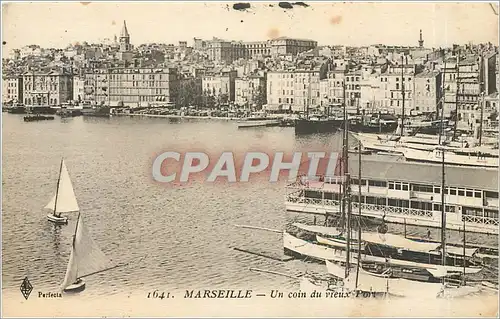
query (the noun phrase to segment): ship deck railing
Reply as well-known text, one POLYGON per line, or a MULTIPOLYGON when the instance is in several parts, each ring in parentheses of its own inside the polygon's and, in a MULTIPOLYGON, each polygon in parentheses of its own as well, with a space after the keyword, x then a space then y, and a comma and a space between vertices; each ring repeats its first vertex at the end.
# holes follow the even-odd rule
MULTIPOLYGON (((433 211, 424 210, 420 209, 403 207, 398 207, 383 205, 361 203, 361 209, 365 211, 376 211, 388 216, 394 216, 401 215, 415 217, 430 219, 433 219, 433 211)), ((334 207, 340 205, 340 201, 331 199, 313 198, 297 195, 292 193, 285 196, 285 201, 288 203, 310 205, 316 205, 334 207)), ((499 226, 499 220, 491 217, 476 216, 470 215, 462 215, 462 221, 477 224, 499 226)), ((352 209, 357 210, 360 204, 356 202, 352 202, 352 209)))
POLYGON ((499 224, 499 220, 494 218, 488 217, 479 216, 465 215, 463 213, 462 217, 462 221, 473 223, 481 224, 498 226, 499 224))

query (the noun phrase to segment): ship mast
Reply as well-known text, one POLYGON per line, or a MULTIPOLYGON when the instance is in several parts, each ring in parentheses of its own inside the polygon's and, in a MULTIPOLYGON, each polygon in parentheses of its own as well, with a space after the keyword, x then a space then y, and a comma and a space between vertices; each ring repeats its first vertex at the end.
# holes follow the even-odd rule
POLYGON ((405 95, 404 76, 404 69, 403 65, 404 61, 404 54, 402 54, 401 57, 401 83, 402 103, 402 114, 401 129, 400 136, 403 136, 404 129, 405 111, 405 95))
POLYGON ((346 241, 347 248, 346 249, 346 257, 345 278, 348 278, 350 267, 350 247, 351 225, 350 214, 351 216, 350 179, 350 175, 348 165, 348 125, 349 123, 346 109, 345 100, 345 84, 344 87, 344 131, 343 152, 343 156, 344 166, 343 168, 345 180, 344 189, 343 204, 345 217, 346 241), (344 210, 347 203, 347 212, 344 210))
POLYGON ((445 198, 445 154, 444 149, 445 148, 441 147, 442 160, 441 167, 442 165, 442 169, 441 196, 441 236, 442 256, 442 265, 446 267, 446 221, 445 198))
POLYGON ((458 111, 459 96, 460 84, 460 69, 459 65, 460 61, 460 50, 458 50, 456 64, 457 74, 457 78, 455 100, 455 118, 454 125, 453 140, 457 139, 456 138, 457 128, 459 118, 458 111))
POLYGON ((343 83, 343 118, 344 128, 342 138, 342 159, 340 164, 341 166, 341 170, 342 178, 340 199, 341 203, 341 225, 342 229, 345 229, 346 223, 346 206, 345 197, 346 189, 345 176, 345 172, 347 172, 347 167, 348 165, 346 160, 347 158, 347 150, 346 148, 347 144, 346 140, 347 136, 347 127, 346 129, 347 122, 346 99, 346 86, 344 81, 343 83))
POLYGON ((484 53, 481 53, 481 59, 479 75, 481 95, 480 108, 480 116, 479 137, 478 135, 479 140, 478 142, 480 147, 482 144, 482 138, 483 120, 484 112, 485 96, 486 92, 484 68, 485 67, 484 62, 484 53))
POLYGON ((311 82, 312 76, 311 78, 311 73, 309 73, 308 90, 307 94, 307 98, 305 108, 305 115, 306 119, 309 119, 309 107, 311 96, 311 82))
MULTIPOLYGON (((361 174, 361 145, 361 141, 358 140, 358 239, 357 237, 358 243, 358 255, 357 260, 356 275, 356 279, 355 286, 357 290, 358 285, 359 271, 360 267, 361 253, 361 198, 362 194, 361 189, 361 179, 362 181, 361 174)), ((347 246, 347 249, 349 249, 349 246, 347 246)))
POLYGON ((442 87, 441 92, 442 90, 441 104, 440 102, 441 108, 441 112, 439 128, 439 137, 438 144, 441 145, 442 137, 444 133, 443 120, 444 122, 444 111, 446 96, 446 90, 445 86, 446 78, 446 54, 445 52, 444 59, 444 67, 442 81, 442 87))

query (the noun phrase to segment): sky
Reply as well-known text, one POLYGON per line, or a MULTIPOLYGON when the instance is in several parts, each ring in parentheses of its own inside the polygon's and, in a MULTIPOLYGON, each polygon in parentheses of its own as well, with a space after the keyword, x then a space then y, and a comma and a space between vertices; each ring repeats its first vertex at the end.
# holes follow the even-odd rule
POLYGON ((307 2, 308 7, 295 5, 292 9, 281 9, 276 2, 251 2, 251 8, 243 11, 233 9, 234 2, 135 2, 69 2, 65 3, 45 2, 18 2, 6 3, 2 2, 2 30, 3 52, 30 44, 36 44, 46 47, 64 48, 70 43, 84 42, 94 43, 119 34, 125 19, 131 38, 131 43, 135 45, 154 42, 177 43, 184 40, 191 46, 194 37, 206 39, 217 37, 230 40, 259 41, 284 36, 317 40, 319 45, 348 45, 359 46, 375 44, 416 45, 421 28, 426 47, 437 47, 450 46, 454 43, 472 43, 491 42, 498 46, 498 4, 470 2, 455 3, 449 2, 432 3, 428 2, 384 3, 349 3, 307 2))

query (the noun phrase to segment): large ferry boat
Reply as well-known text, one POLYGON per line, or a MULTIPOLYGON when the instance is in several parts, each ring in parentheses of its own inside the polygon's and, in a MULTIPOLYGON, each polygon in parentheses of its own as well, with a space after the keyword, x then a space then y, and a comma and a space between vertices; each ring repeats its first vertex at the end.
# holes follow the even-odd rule
MULTIPOLYGON (((361 201, 356 194, 352 196, 354 211, 361 205, 362 217, 381 219, 387 222, 428 227, 441 228, 441 165, 393 161, 387 162, 375 157, 362 160, 361 201)), ((499 210, 498 187, 498 169, 482 169, 463 167, 446 167, 447 184, 445 191, 446 229, 462 230, 465 224, 466 231, 498 235, 498 216, 499 210)), ((302 176, 296 181, 286 186, 285 204, 288 211, 334 216, 340 214, 339 200, 343 178, 339 176, 302 176)), ((352 176, 351 183, 358 186, 358 161, 349 160, 349 170, 352 176)))

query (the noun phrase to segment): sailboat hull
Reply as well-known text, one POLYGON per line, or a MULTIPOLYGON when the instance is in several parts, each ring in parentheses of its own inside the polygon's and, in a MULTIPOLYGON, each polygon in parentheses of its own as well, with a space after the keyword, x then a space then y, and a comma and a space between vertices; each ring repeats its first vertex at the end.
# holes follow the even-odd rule
POLYGON ((83 291, 85 289, 86 285, 85 281, 82 279, 78 279, 76 282, 70 285, 64 289, 64 292, 70 293, 74 293, 83 291))
POLYGON ((53 214, 48 214, 47 217, 47 219, 51 222, 58 224, 67 224, 68 222, 68 217, 66 216, 59 216, 61 217, 56 216, 53 214))

